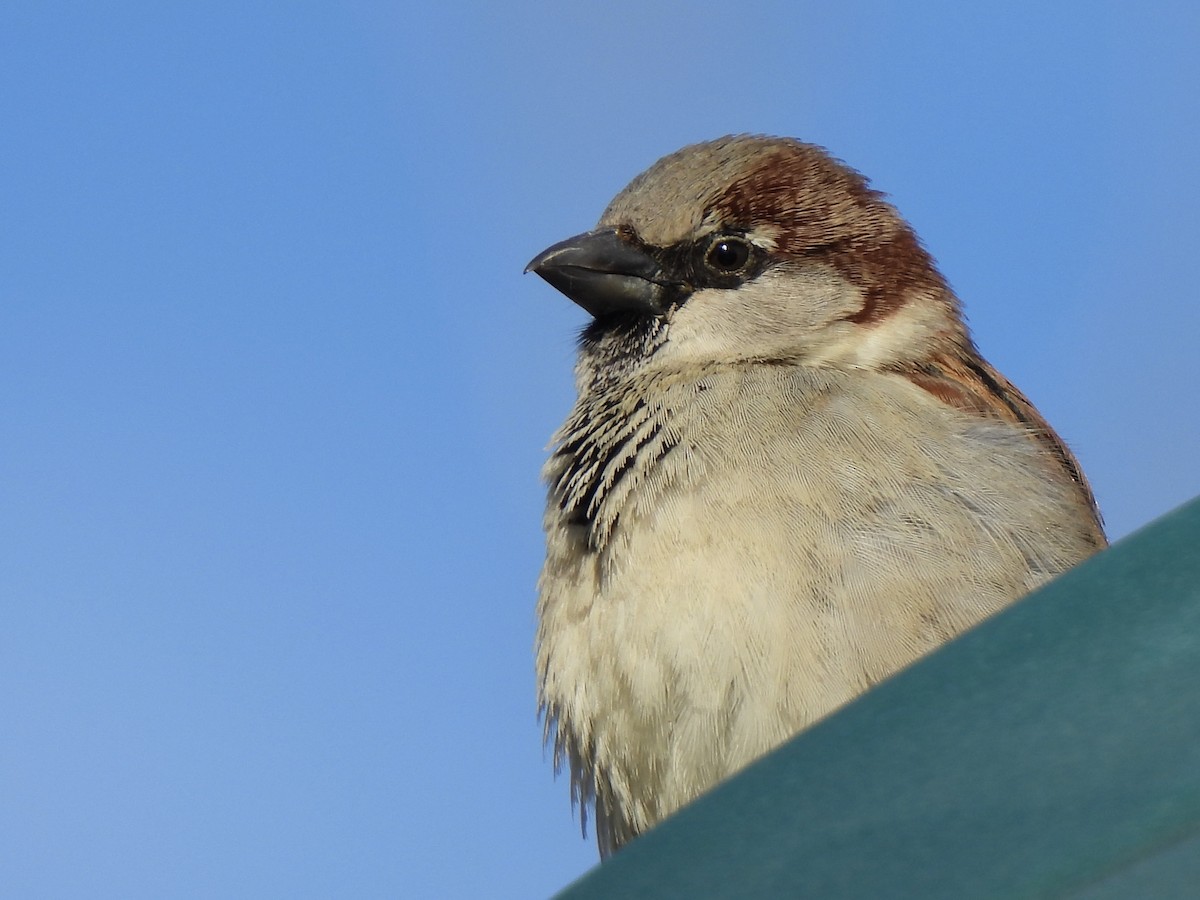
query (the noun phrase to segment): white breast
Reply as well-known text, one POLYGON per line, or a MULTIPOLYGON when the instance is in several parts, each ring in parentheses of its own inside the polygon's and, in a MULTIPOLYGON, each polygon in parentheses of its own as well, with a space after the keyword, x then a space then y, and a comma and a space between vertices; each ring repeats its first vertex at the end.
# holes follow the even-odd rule
POLYGON ((600 827, 622 842, 880 679, 1093 552, 1072 488, 1040 455, 1040 447, 1011 424, 969 418, 894 375, 764 365, 708 368, 646 376, 628 385, 628 397, 602 406, 584 396, 560 438, 575 453, 553 458, 546 471, 554 489, 547 515, 548 554, 540 585, 538 647, 543 702, 583 799, 596 795, 600 827), (575 504, 575 525, 560 507, 587 495, 587 511, 575 504), (595 465, 576 464, 589 451, 595 465))

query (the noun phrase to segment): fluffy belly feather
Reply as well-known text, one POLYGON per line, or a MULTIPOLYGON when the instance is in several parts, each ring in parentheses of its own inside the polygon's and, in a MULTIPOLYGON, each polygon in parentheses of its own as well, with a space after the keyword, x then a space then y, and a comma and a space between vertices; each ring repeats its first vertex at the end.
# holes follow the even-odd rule
POLYGON ((962 416, 901 379, 762 367, 706 370, 630 384, 643 403, 594 409, 583 399, 559 440, 572 453, 555 455, 547 469, 553 492, 547 517, 548 559, 540 582, 538 656, 543 708, 581 800, 595 799, 600 846, 620 844, 879 680, 1093 552, 1089 535, 1069 521, 1076 502, 1066 485, 1053 481, 1035 442, 1010 424, 962 416), (918 437, 931 428, 957 436, 932 452, 918 437), (863 403, 855 391, 886 392, 886 402, 863 403), (865 456, 878 461, 870 467, 847 462, 865 456), (577 460, 588 455, 599 462, 582 468, 577 460))

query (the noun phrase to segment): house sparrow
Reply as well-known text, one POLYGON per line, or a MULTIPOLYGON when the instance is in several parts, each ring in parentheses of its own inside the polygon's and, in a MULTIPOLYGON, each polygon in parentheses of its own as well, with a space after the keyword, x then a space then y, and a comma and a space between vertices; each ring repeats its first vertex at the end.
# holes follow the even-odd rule
POLYGON ((576 405, 556 435, 548 465, 547 556, 539 584, 537 654, 541 707, 557 761, 569 764, 573 799, 594 807, 600 854, 609 854, 727 776, 904 666, 1107 545, 1094 498, 1075 458, 1026 397, 979 355, 961 318, 959 302, 908 224, 862 176, 817 147, 789 139, 737 135, 684 148, 656 162, 613 199, 596 229, 551 246, 527 266, 593 315, 580 340, 576 405))

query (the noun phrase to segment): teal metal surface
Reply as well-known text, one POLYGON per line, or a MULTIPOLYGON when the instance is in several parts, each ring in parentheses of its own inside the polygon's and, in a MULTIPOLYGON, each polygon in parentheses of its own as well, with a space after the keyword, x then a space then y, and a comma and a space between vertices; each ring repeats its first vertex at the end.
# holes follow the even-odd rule
POLYGON ((1200 499, 1157 521, 901 673, 736 776, 599 866, 559 896, 571 900, 606 897, 998 898, 1200 897, 1200 499))

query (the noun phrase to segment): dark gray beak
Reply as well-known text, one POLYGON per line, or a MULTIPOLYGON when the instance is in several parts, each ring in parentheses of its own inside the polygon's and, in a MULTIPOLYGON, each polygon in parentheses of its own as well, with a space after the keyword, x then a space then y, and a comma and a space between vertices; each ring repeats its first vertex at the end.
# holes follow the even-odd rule
POLYGON ((661 314, 667 307, 666 289, 671 287, 659 264, 643 250, 610 228, 580 234, 547 248, 529 263, 525 271, 533 271, 595 317, 619 313, 661 314))

